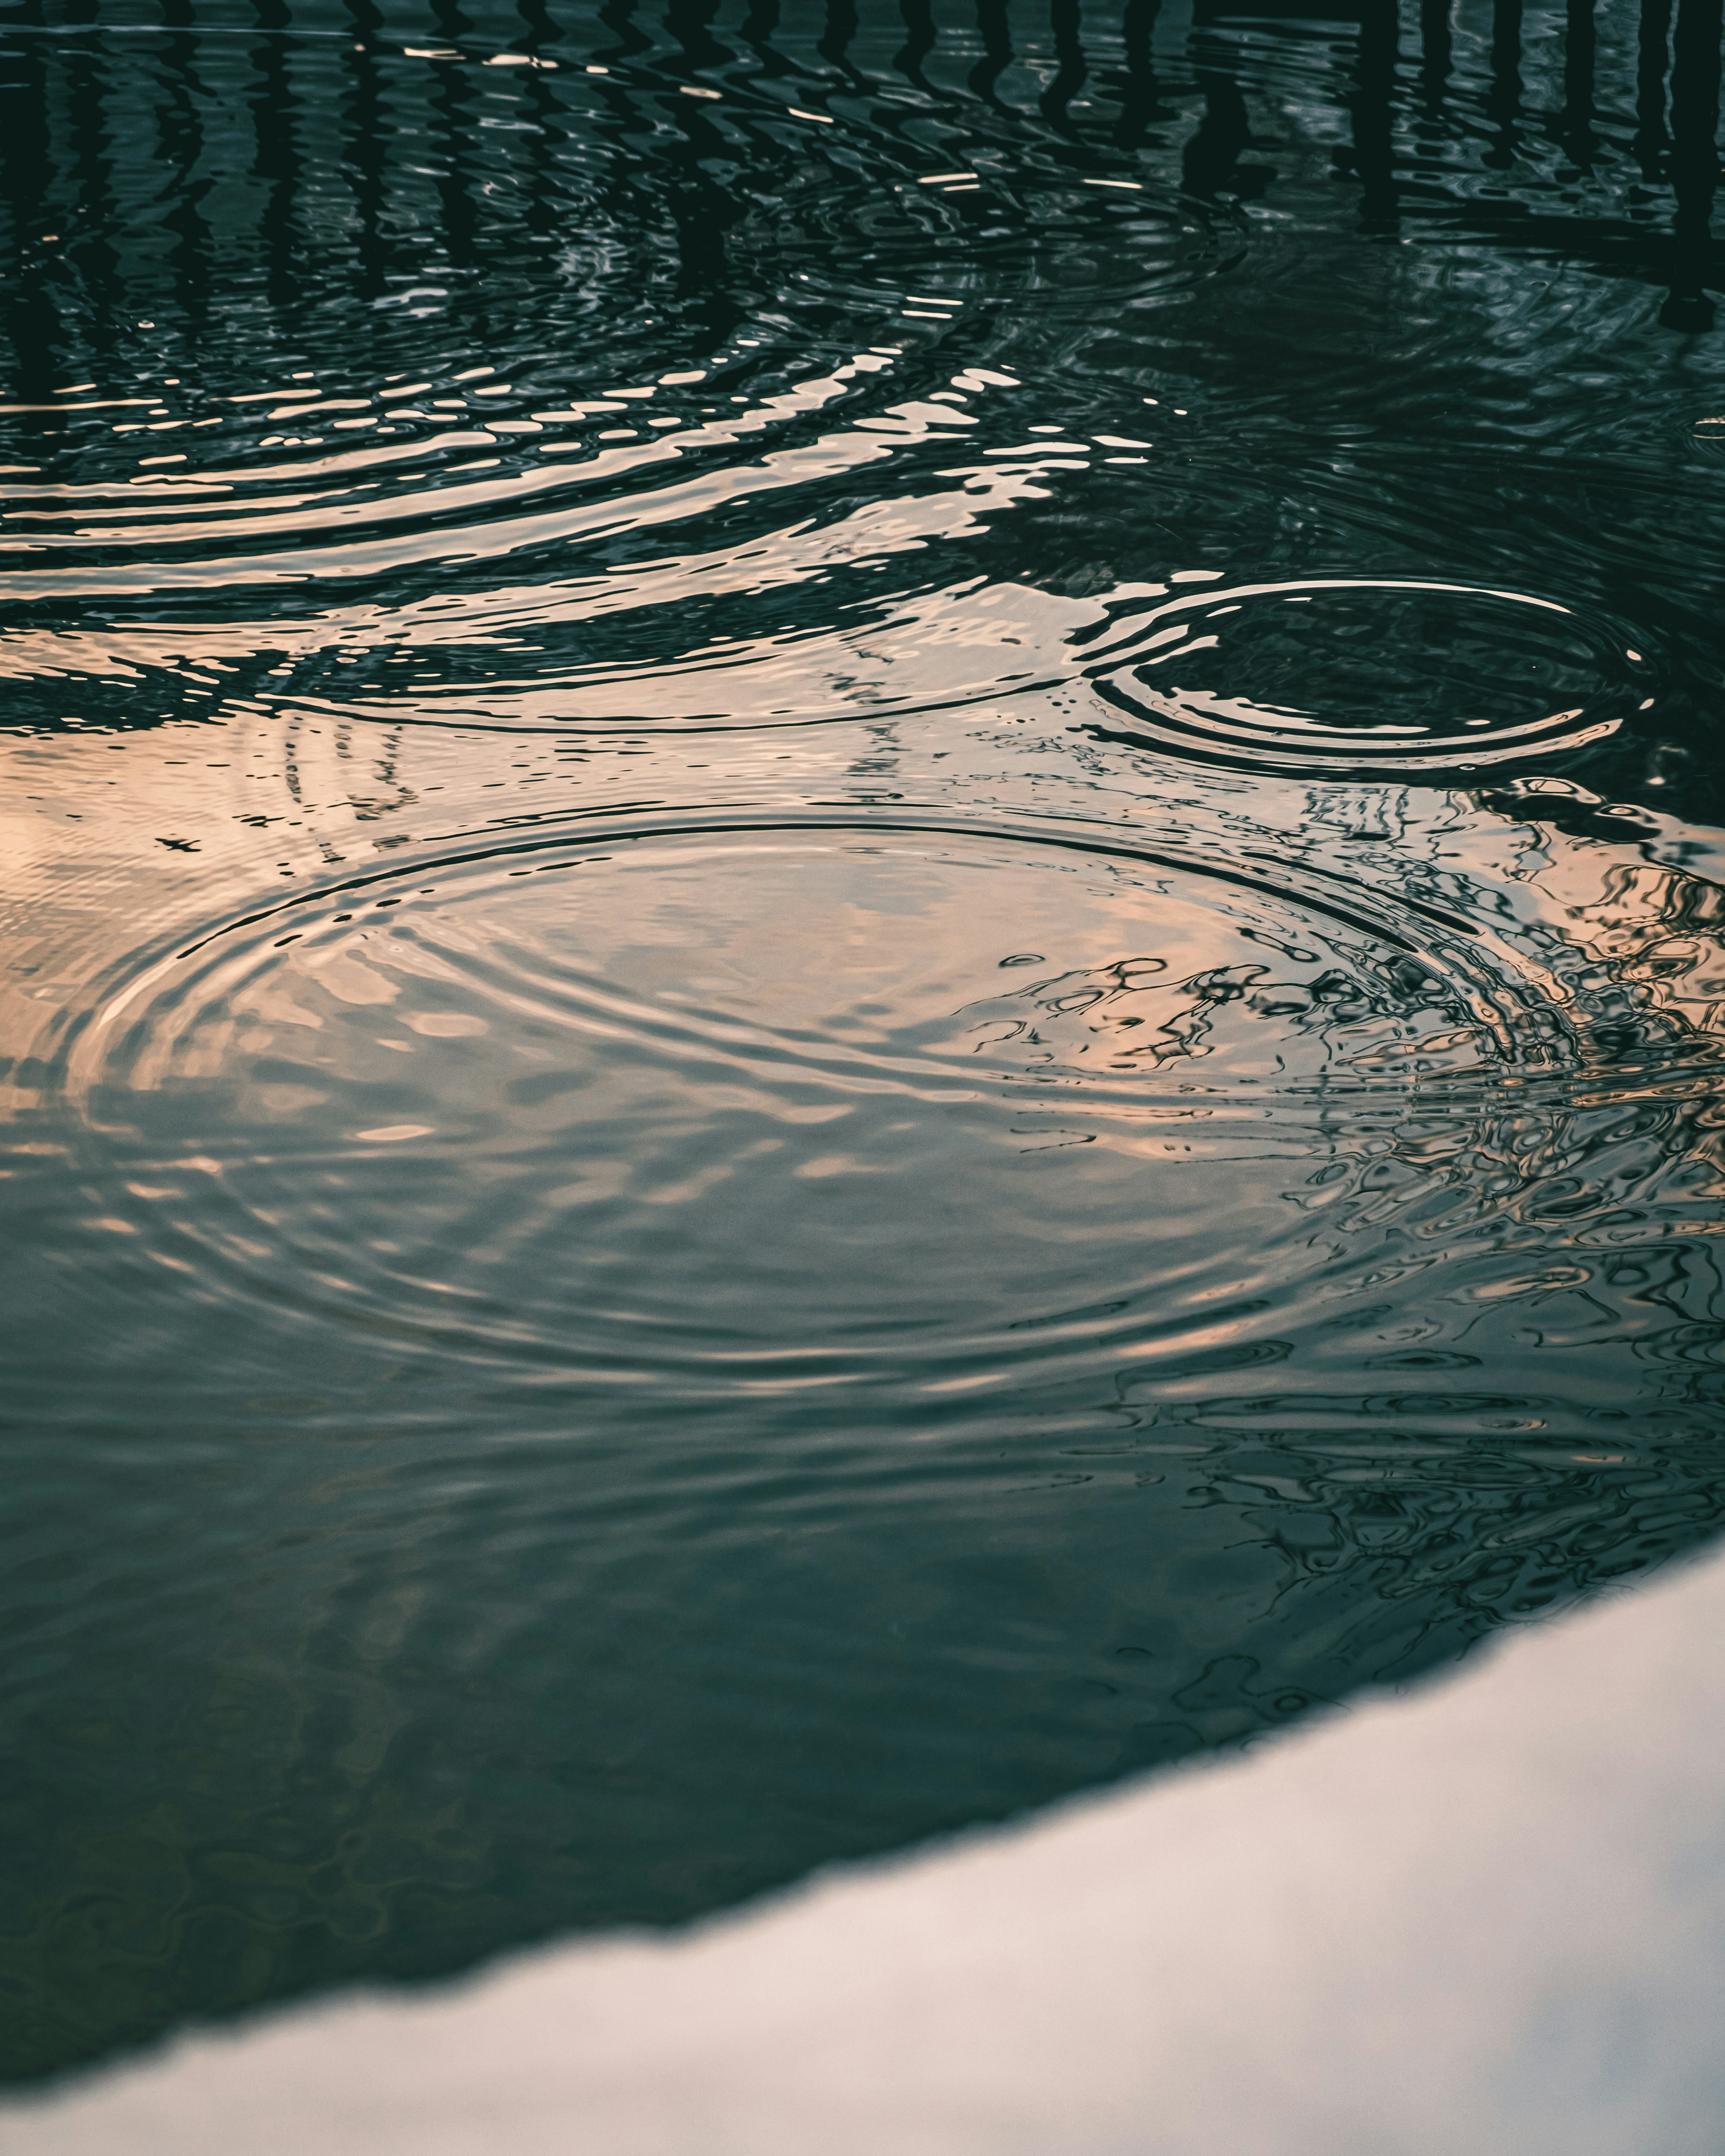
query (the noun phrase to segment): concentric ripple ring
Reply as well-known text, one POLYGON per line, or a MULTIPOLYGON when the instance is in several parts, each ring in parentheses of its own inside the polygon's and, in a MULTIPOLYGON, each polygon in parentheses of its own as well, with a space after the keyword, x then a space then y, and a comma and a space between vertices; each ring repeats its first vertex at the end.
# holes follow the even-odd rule
POLYGON ((1301 1296, 1310 1224, 1286 1188, 1383 1148, 1421 1088, 1472 1090, 1500 1064, 1502 1039, 1464 937, 1343 895, 1282 891, 1266 871, 977 832, 759 825, 519 846, 363 880, 237 924, 150 967, 69 1047, 69 1073, 138 1253, 171 1268, 195 1297, 294 1307, 317 1328, 385 1323, 429 1347, 533 1361, 695 1401, 819 1370, 823 1383, 919 1390, 1048 1377, 1048 1358, 1108 1356, 1125 1309, 1178 1337, 1185 1283, 1231 1268, 1288 1274, 1264 1306, 1301 1296), (1107 1305, 1108 1322, 1047 1330, 1059 1312, 1107 1305))
POLYGON ((1088 642, 1082 664, 1106 699, 1134 722, 1131 739, 1250 769, 1334 777, 1462 773, 1574 752, 1608 738, 1652 697, 1653 668, 1625 634, 1559 602, 1511 590, 1424 580, 1337 578, 1233 585, 1209 583, 1118 614, 1088 642))

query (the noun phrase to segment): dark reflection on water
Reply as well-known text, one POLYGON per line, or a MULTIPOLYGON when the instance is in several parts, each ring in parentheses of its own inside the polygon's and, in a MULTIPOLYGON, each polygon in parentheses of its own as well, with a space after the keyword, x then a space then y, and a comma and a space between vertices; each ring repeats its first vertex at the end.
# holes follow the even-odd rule
POLYGON ((681 1920, 805 1871, 1260 1732, 1696 1543, 1723 1516, 1725 904, 1714 726, 1725 375, 1714 339, 1718 5, 1360 7, 1342 17, 1161 7, 491 7, 131 4, 0 10, 6 389, 0 438, 8 1478, 0 2064, 30 2077, 203 2016, 354 1976, 430 1976, 571 1926, 681 1920))

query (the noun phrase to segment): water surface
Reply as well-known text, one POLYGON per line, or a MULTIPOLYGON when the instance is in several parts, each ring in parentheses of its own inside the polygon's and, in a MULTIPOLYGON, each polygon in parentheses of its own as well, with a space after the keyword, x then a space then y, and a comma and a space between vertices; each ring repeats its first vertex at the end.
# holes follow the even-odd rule
POLYGON ((1717 5, 1280 12, 868 8, 103 4, 0 15, 6 272, 0 485, 8 1477, 0 2067, 30 2079, 202 2018, 352 1978, 429 1978, 572 1927, 680 1922, 804 1873, 1266 1732, 1697 1543, 1721 1523, 1725 847, 1714 751, 1725 372, 1714 331, 1717 5))

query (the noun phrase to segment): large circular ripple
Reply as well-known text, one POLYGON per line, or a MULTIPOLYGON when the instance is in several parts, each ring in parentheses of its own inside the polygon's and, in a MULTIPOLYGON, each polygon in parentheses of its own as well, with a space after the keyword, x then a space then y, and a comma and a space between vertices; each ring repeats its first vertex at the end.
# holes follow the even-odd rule
POLYGON ((1091 314, 1099 305, 1133 309, 1177 297, 1238 260, 1245 244, 1242 228, 1225 213, 1139 180, 999 169, 985 163, 896 183, 881 177, 826 176, 758 212, 732 236, 734 255, 755 264, 757 282, 773 277, 786 304, 893 311, 908 325, 1006 306, 1043 312, 1091 314))
POLYGON ((167 961, 117 995, 78 1050, 85 1109, 119 1183, 110 1204, 191 1295, 295 1307, 321 1324, 392 1325, 406 1342, 531 1360, 685 1399, 754 1387, 863 1385, 932 1394, 1000 1383, 1106 1350, 1162 1356, 1206 1342, 1242 1301, 1272 1332, 1301 1305, 1327 1257, 1313 1219, 1404 1137, 1421 1094, 1466 1096, 1503 1058, 1501 1020, 1438 932, 1279 887, 1270 873, 983 834, 783 828, 651 835, 420 870, 275 913, 167 961))
POLYGON ((1330 578, 1191 589, 1117 619, 1093 644, 1085 662, 1104 696, 1133 722, 1131 737, 1221 763, 1289 773, 1337 777, 1462 773, 1574 753, 1610 737, 1651 696, 1652 670, 1645 654, 1615 627, 1554 601, 1508 590, 1421 581, 1330 578))

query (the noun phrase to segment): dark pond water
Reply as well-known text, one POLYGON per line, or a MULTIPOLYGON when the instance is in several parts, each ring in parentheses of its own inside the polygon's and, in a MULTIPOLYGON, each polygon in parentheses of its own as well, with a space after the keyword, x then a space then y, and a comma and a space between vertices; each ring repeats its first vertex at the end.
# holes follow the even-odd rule
POLYGON ((1725 789, 1713 737, 1724 693, 1725 365, 1712 325, 1719 4, 1366 4, 1358 18, 968 2, 587 7, 76 1, 0 13, 6 386, 0 435, 5 1399, 0 2044, 9 2076, 50 2072, 198 2017, 357 1977, 426 1978, 573 1927, 684 1920, 807 1871, 1264 1732, 1697 1543, 1725 1519, 1725 789))

